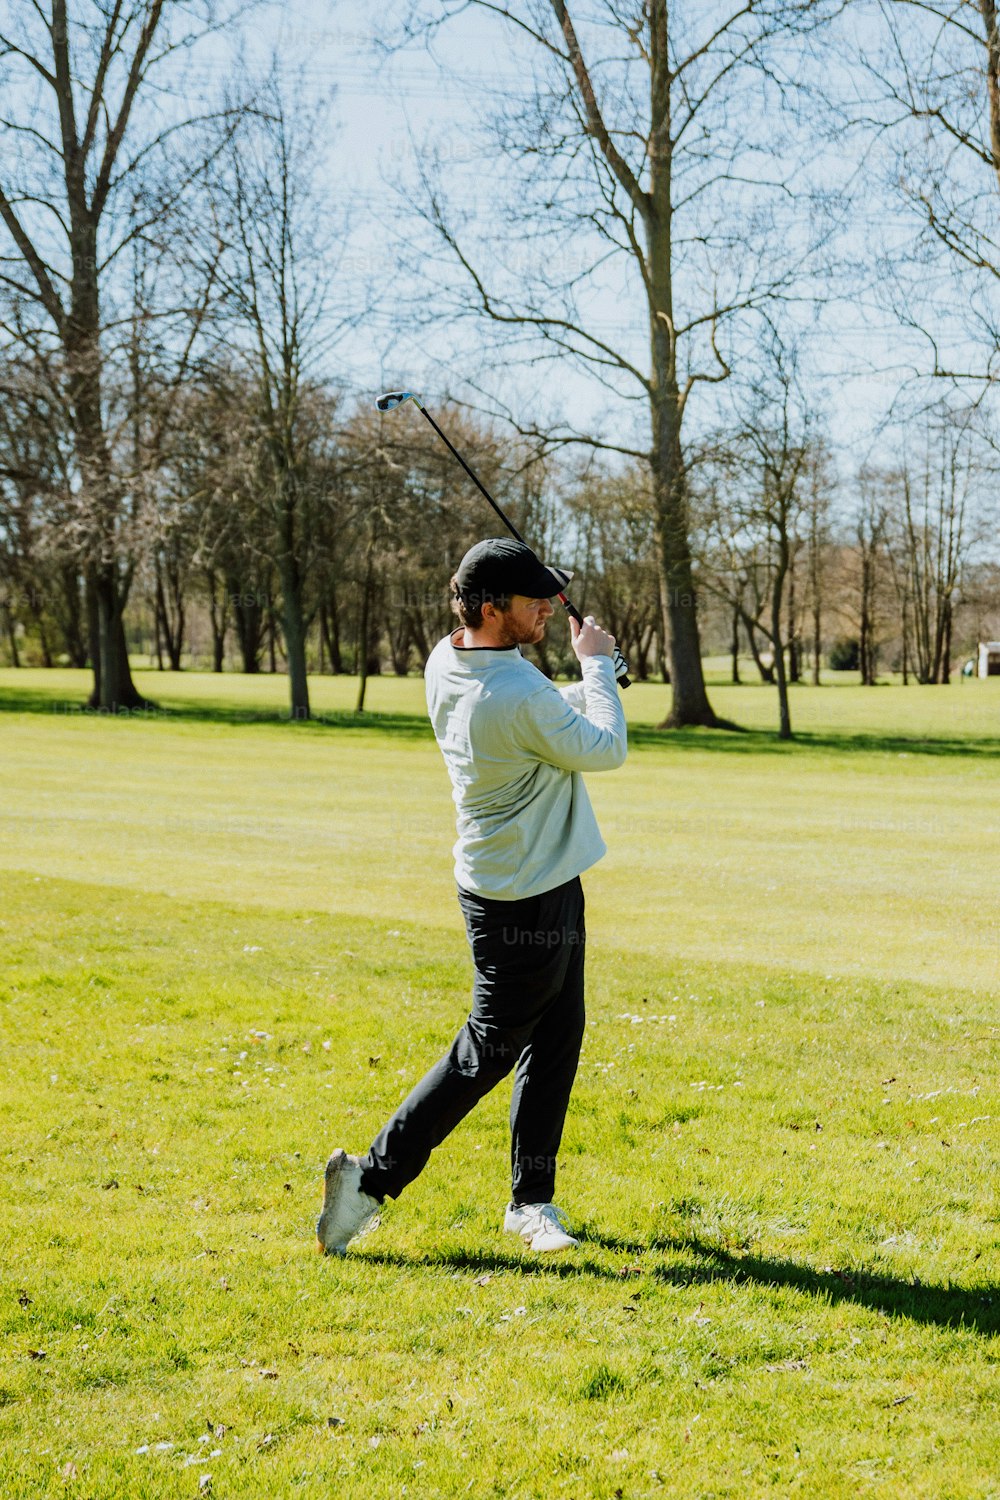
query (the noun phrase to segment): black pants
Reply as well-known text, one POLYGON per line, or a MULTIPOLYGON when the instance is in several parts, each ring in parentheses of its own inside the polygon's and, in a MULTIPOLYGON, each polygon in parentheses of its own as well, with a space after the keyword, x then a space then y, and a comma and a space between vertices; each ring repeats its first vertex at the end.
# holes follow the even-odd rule
POLYGON ((512 1201, 516 1204, 548 1202, 553 1198, 557 1155, 583 1037, 585 935, 583 890, 578 877, 540 895, 510 902, 488 899, 458 889, 475 968, 472 1012, 449 1050, 415 1087, 377 1137, 363 1163, 362 1190, 376 1198, 395 1197, 420 1173, 432 1152, 476 1104, 513 1069, 515 1073, 511 1106, 512 1201))

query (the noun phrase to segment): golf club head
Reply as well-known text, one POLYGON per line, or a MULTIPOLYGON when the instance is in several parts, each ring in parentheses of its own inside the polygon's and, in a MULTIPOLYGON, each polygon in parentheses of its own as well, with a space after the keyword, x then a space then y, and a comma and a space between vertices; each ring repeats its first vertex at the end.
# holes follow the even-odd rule
POLYGON ((413 393, 406 391, 393 391, 384 393, 376 399, 375 406, 381 412, 389 412, 408 401, 417 399, 413 393))

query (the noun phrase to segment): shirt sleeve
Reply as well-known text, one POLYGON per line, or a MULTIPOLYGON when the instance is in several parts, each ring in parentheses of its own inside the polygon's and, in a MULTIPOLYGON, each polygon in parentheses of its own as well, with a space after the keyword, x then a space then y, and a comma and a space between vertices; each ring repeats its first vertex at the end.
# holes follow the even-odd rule
POLYGON ((585 683, 581 681, 572 683, 558 689, 559 693, 570 705, 576 712, 586 714, 586 698, 585 683))
POLYGON ((585 657, 583 664, 586 716, 574 708, 566 695, 547 681, 527 696, 518 707, 512 727, 513 738, 517 746, 540 760, 568 771, 594 771, 615 769, 623 765, 627 752, 627 730, 610 656, 585 657))

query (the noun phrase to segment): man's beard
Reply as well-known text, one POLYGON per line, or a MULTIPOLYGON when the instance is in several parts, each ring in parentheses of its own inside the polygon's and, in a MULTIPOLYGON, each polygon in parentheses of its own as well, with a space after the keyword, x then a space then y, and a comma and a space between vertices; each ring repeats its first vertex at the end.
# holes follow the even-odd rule
POLYGON ((509 614, 501 613, 499 617, 500 621, 501 647, 517 645, 536 644, 544 637, 544 628, 546 621, 536 621, 532 624, 522 623, 509 614))

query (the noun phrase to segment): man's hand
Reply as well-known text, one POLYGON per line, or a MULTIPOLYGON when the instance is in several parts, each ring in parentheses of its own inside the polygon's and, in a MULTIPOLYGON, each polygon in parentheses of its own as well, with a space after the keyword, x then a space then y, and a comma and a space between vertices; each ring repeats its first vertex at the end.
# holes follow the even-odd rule
POLYGON ((593 616, 586 616, 582 627, 570 616, 570 625, 573 649, 578 659, 582 661, 585 657, 601 655, 613 657, 615 648, 615 638, 598 626, 593 616))

